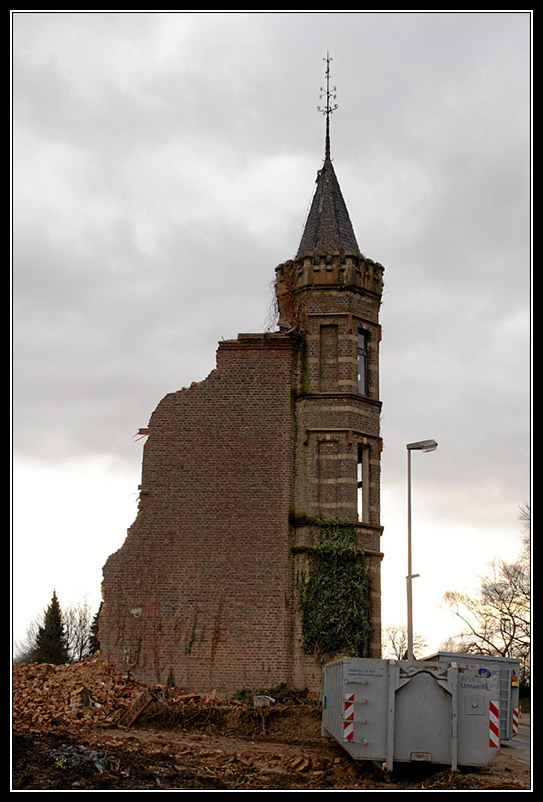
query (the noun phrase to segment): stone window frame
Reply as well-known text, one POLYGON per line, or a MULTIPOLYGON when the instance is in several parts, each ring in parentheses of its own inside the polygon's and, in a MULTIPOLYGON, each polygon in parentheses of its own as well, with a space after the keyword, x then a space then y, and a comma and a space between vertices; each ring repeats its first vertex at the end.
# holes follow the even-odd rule
POLYGON ((369 367, 370 343, 371 336, 368 329, 359 325, 357 328, 357 394, 363 397, 370 397, 369 374, 370 376, 369 367), (362 336, 364 344, 363 348, 360 347, 361 338, 362 336), (363 382, 362 391, 361 388, 361 382, 363 382), (362 363, 362 372, 361 370, 362 363))

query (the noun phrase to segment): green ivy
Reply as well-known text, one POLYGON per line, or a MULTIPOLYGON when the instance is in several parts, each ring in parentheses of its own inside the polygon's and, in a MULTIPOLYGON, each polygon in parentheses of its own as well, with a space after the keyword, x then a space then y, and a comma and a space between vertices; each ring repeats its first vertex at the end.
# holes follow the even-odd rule
POLYGON ((344 653, 354 657, 367 656, 370 632, 369 619, 369 576, 365 563, 364 550, 358 546, 355 526, 347 522, 319 519, 317 523, 317 542, 309 556, 309 569, 298 577, 298 595, 302 626, 302 648, 306 654, 316 654, 321 657, 344 653))

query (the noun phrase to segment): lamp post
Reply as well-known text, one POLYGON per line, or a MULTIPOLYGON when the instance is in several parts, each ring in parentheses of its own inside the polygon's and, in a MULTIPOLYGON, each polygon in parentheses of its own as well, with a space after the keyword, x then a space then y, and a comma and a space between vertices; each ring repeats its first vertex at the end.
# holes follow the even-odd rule
POLYGON ((413 619, 412 596, 412 579, 420 575, 412 573, 411 520, 411 452, 414 450, 426 452, 437 450, 438 445, 435 440, 425 440, 407 444, 407 505, 408 527, 408 562, 407 585, 407 633, 408 645, 407 654, 408 660, 413 660, 413 619))

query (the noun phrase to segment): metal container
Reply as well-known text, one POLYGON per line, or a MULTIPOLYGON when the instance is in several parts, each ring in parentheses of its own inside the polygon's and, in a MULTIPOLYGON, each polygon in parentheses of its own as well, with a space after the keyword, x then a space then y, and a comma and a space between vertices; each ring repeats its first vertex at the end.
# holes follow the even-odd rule
POLYGON ((424 659, 430 661, 453 661, 462 666, 472 666, 483 668, 499 676, 499 707, 500 737, 501 741, 508 741, 515 737, 518 731, 519 717, 520 710, 519 705, 519 687, 520 663, 519 659, 465 653, 445 652, 441 651, 424 659))
POLYGON ((485 766, 492 761, 500 749, 498 718, 499 714, 497 676, 480 673, 480 667, 461 666, 452 661, 406 661, 354 658, 343 658, 325 665, 323 671, 323 700, 322 735, 335 739, 355 760, 369 760, 379 763, 387 771, 392 771, 394 762, 427 762, 448 765, 455 770, 460 766, 485 766))

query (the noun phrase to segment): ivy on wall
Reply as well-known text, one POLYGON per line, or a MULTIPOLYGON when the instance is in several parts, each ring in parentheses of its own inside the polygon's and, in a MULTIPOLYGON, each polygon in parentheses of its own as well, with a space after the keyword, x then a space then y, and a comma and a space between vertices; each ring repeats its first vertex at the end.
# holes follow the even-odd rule
POLYGON ((365 564, 364 550, 358 546, 355 526, 347 522, 319 519, 317 523, 317 543, 310 554, 308 570, 298 576, 298 598, 301 614, 303 651, 308 654, 316 654, 320 657, 346 653, 354 657, 367 656, 370 635, 369 616, 369 574, 365 564))

